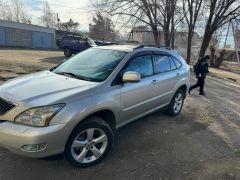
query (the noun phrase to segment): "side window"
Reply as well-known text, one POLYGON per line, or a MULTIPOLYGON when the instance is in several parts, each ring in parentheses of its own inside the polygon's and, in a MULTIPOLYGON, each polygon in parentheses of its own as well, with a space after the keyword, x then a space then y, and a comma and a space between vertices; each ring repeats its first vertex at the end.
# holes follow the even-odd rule
POLYGON ((166 72, 171 70, 170 60, 168 56, 164 55, 155 55, 155 57, 156 69, 157 73, 161 73, 166 72))
POLYGON ((169 57, 171 67, 171 71, 172 70, 178 69, 177 68, 172 58, 169 57))
POLYGON ((176 65, 177 68, 180 68, 182 65, 182 63, 174 57, 172 57, 173 60, 176 65))
POLYGON ((124 71, 124 72, 133 71, 139 72, 141 74, 141 78, 143 78, 153 75, 153 65, 151 55, 144 55, 146 56, 141 56, 133 58, 127 66, 124 71))

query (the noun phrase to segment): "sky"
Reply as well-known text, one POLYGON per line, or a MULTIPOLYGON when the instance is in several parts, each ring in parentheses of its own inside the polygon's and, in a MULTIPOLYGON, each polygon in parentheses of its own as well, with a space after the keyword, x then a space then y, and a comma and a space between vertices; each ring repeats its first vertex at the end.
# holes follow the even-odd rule
MULTIPOLYGON (((90 24, 92 18, 92 14, 90 11, 91 7, 90 6, 89 0, 48 0, 48 2, 53 12, 57 14, 57 12, 60 19, 62 23, 63 22, 69 21, 70 18, 80 23, 80 25, 79 30, 84 31, 88 31, 89 29, 89 22, 90 24)), ((39 24, 41 14, 43 5, 47 1, 41 0, 22 0, 22 1, 28 12, 31 15, 33 24, 39 24)))
MULTIPOLYGON (((74 21, 78 22, 80 23, 79 30, 85 32, 89 31, 89 23, 91 23, 93 12, 91 12, 90 0, 47 0, 53 12, 57 14, 57 12, 59 17, 61 21, 61 22, 65 22, 69 21, 70 17, 74 21)), ((26 8, 28 14, 31 15, 33 24, 39 24, 43 6, 46 1, 44 0, 22 0, 23 3, 26 8)), ((234 45, 233 38, 230 34, 227 41, 227 44, 234 45)), ((128 31, 129 33, 129 28, 124 29, 120 31, 126 31, 121 33, 126 34, 128 31)), ((220 44, 221 46, 224 44, 225 38, 222 38, 222 40, 220 44)))

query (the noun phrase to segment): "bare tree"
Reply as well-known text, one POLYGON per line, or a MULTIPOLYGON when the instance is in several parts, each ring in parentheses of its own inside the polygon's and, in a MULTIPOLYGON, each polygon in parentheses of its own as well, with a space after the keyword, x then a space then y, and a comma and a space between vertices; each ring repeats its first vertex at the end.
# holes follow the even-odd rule
POLYGON ((13 11, 14 18, 16 22, 20 22, 20 21, 22 14, 22 5, 23 7, 21 0, 11 0, 12 2, 12 13, 13 11))
POLYGON ((3 0, 0 0, 0 19, 5 20, 11 20, 13 19, 11 9, 9 5, 10 4, 3 0))
POLYGON ((166 46, 170 46, 171 42, 171 38, 172 40, 172 47, 174 47, 174 40, 175 24, 177 21, 175 23, 175 14, 177 7, 177 0, 159 0, 157 1, 155 0, 157 8, 157 9, 159 12, 159 16, 157 16, 157 19, 160 26, 163 30, 164 34, 164 38, 165 44, 166 46))
POLYGON ((205 30, 203 40, 200 51, 199 55, 200 57, 204 56, 209 45, 212 37, 215 31, 230 21, 234 19, 240 15, 240 4, 238 0, 207 0, 207 6, 208 8, 206 12, 208 15, 205 30))
POLYGON ((182 5, 183 12, 188 29, 188 33, 187 48, 187 57, 186 61, 189 65, 191 58, 192 42, 195 31, 196 24, 198 19, 199 19, 199 16, 202 11, 203 7, 203 0, 182 0, 183 7, 182 5))
POLYGON ((7 1, 1 0, 0 3, 0 19, 12 21, 18 22, 31 24, 31 18, 28 14, 24 5, 21 0, 15 0, 7 1))
POLYGON ((57 18, 54 13, 51 9, 50 5, 49 4, 47 0, 43 6, 41 20, 42 24, 47 27, 54 28, 56 27, 57 23, 57 18))
POLYGON ((170 46, 171 38, 174 33, 170 31, 175 29, 173 21, 175 22, 173 17, 175 13, 176 8, 177 0, 97 0, 93 0, 93 4, 97 9, 97 11, 105 12, 113 16, 117 15, 121 19, 125 20, 126 24, 130 22, 134 22, 134 24, 143 24, 150 27, 152 29, 153 35, 155 42, 158 46, 160 43, 160 36, 159 32, 161 28, 164 33, 164 37, 165 45, 170 46))

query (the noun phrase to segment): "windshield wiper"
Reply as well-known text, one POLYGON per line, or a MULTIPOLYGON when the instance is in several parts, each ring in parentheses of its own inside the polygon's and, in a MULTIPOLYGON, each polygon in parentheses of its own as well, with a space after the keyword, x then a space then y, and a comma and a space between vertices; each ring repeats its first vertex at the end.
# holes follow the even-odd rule
POLYGON ((74 78, 82 80, 91 81, 91 79, 83 76, 77 75, 73 73, 69 72, 58 72, 55 74, 64 75, 69 75, 74 78))

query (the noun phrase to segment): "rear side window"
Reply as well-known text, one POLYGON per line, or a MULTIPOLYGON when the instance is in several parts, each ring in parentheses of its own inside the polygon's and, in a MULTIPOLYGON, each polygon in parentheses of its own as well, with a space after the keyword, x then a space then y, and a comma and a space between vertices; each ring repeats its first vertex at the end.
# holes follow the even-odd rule
POLYGON ((177 68, 180 68, 182 65, 182 63, 174 57, 170 58, 173 60, 176 65, 177 68))
POLYGON ((173 59, 169 57, 171 68, 171 70, 173 70, 177 69, 176 65, 173 60, 173 59))
POLYGON ((155 55, 154 57, 156 65, 156 69, 157 73, 161 73, 166 72, 171 70, 171 67, 170 60, 169 56, 163 55, 155 55))
POLYGON ((127 66, 124 71, 125 72, 131 71, 135 71, 141 74, 141 78, 143 78, 153 75, 153 65, 151 55, 143 55, 145 56, 141 56, 133 58, 127 66))

